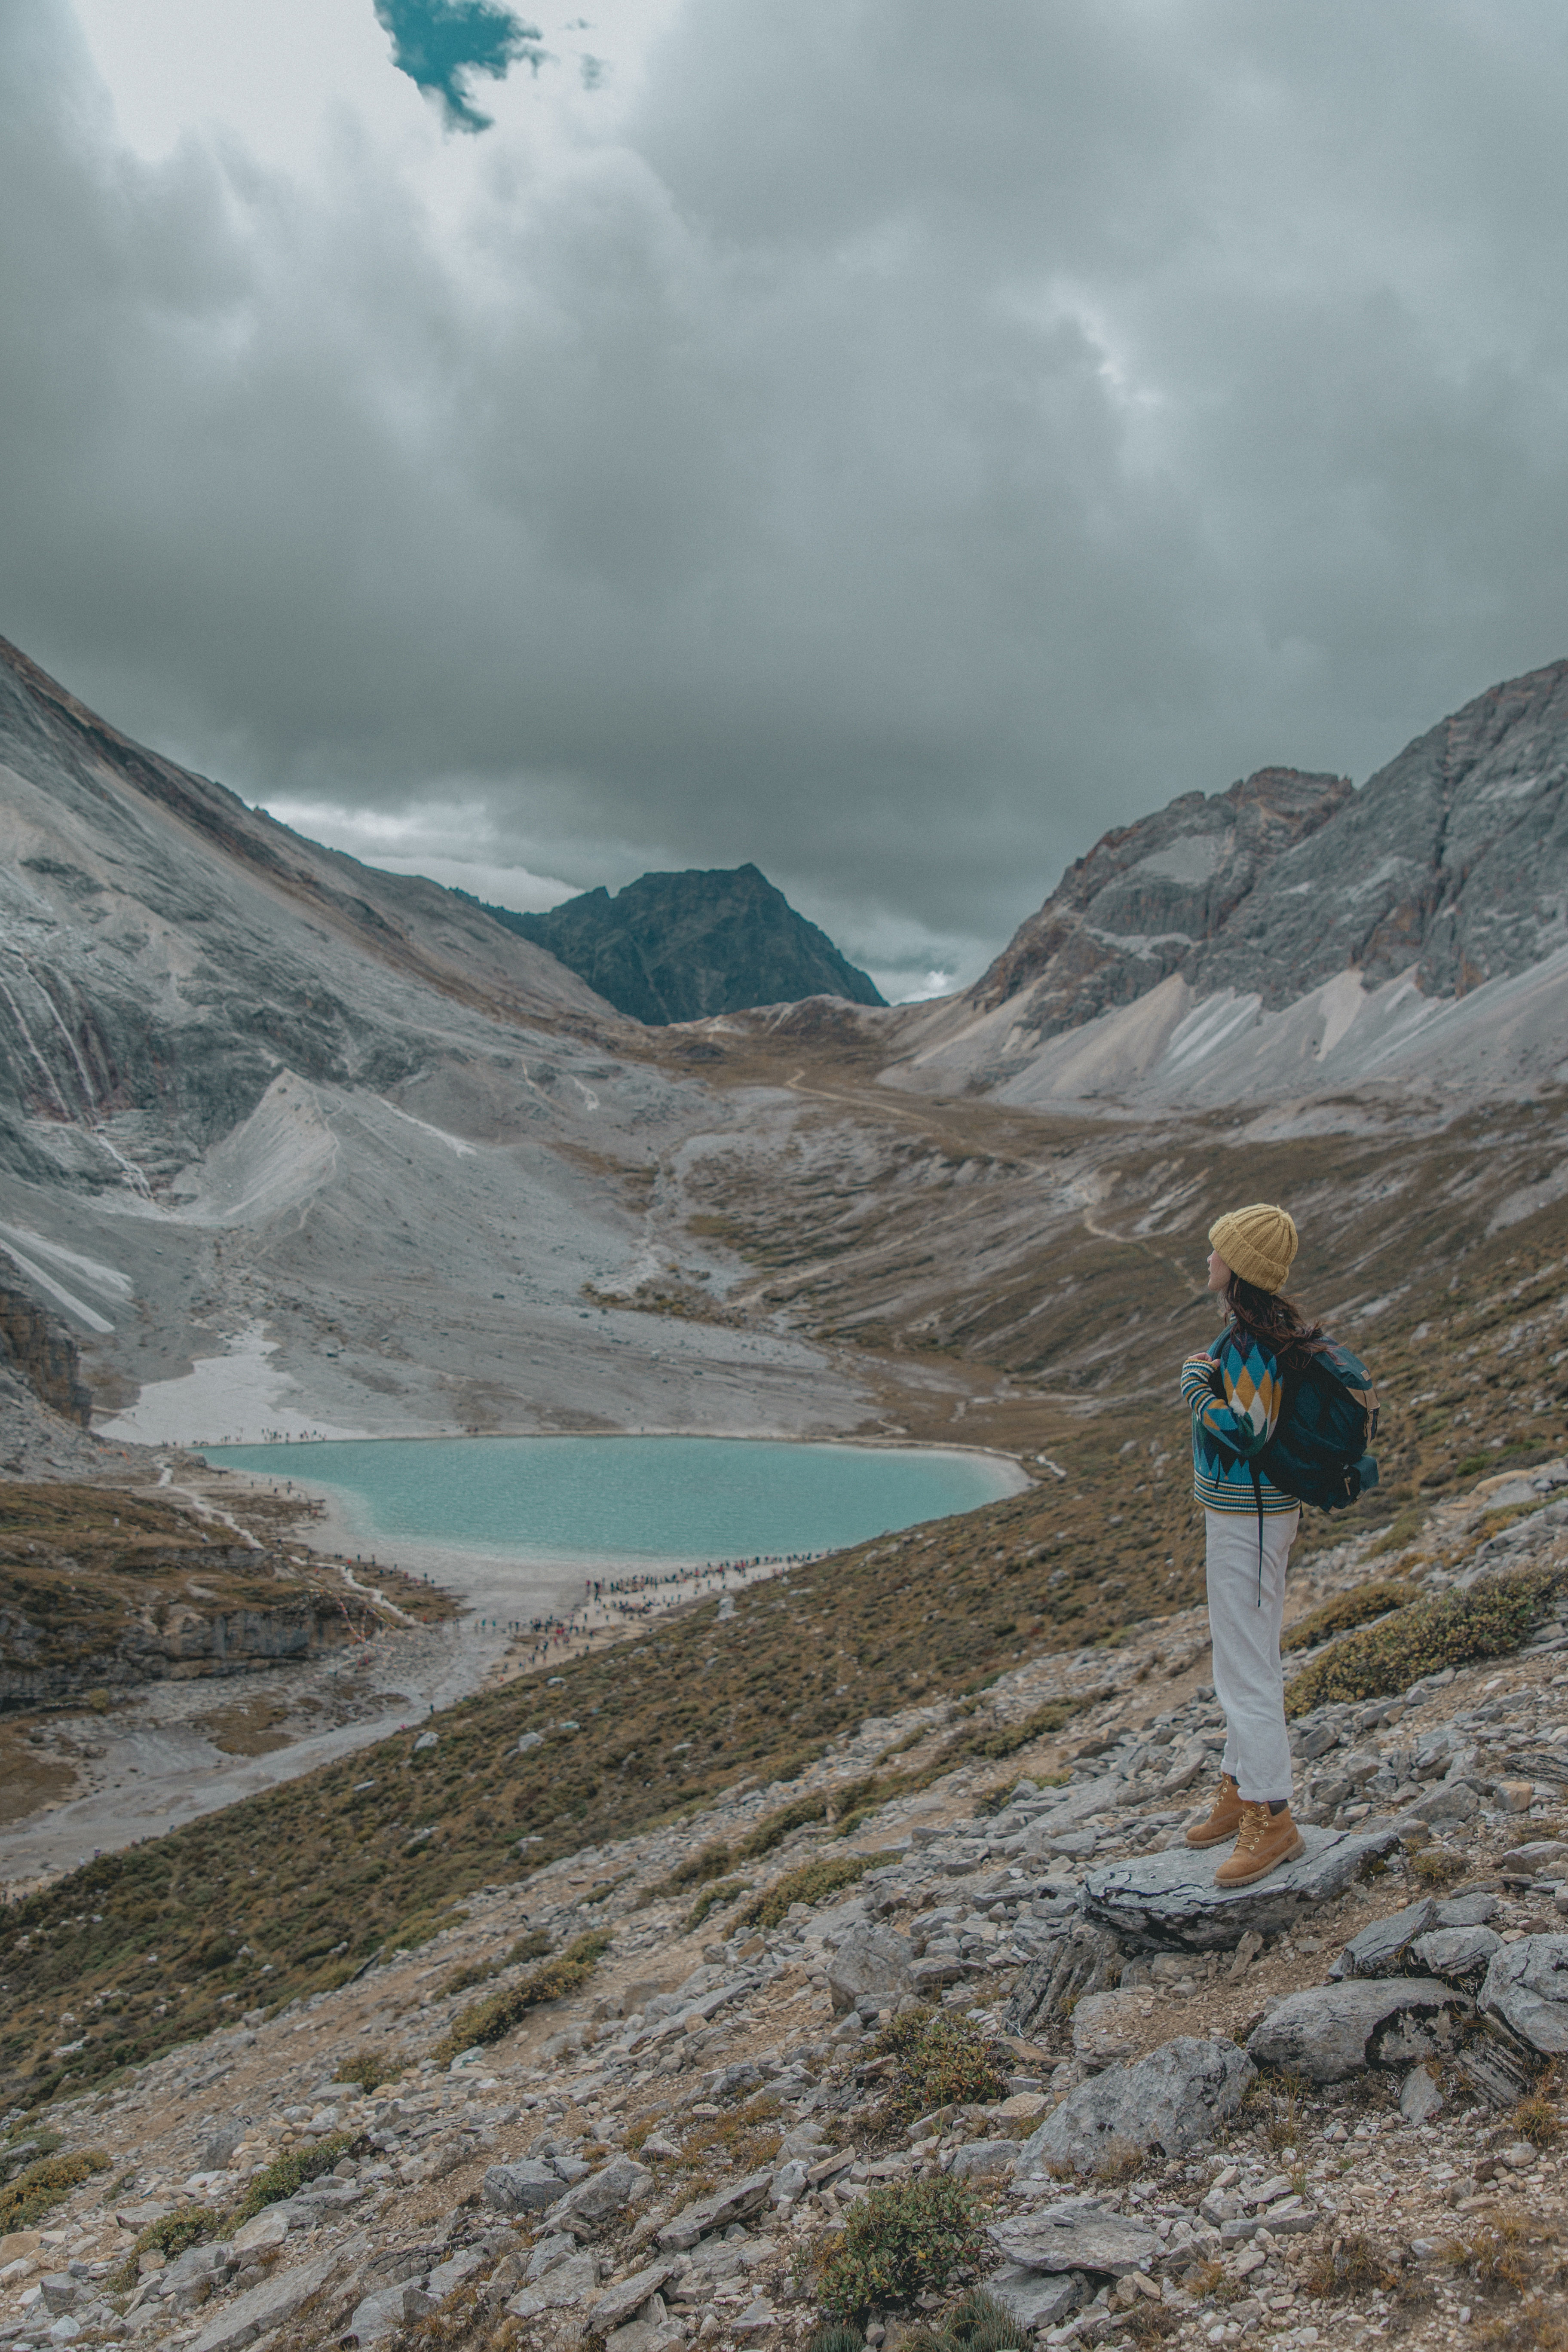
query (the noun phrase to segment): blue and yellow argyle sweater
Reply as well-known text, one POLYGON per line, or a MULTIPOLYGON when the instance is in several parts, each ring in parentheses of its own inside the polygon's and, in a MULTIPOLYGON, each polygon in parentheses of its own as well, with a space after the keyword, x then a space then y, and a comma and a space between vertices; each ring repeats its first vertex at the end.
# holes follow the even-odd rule
MULTIPOLYGON (((1249 1466, 1274 1433, 1283 1401, 1282 1377, 1277 1360, 1257 1339, 1229 1325, 1204 1356, 1189 1358, 1183 1367, 1182 1392, 1192 1412, 1195 1498, 1204 1507, 1220 1512, 1256 1516, 1259 1503, 1249 1466)), ((1283 1515, 1299 1510, 1298 1500, 1278 1489, 1261 1471, 1258 1477, 1263 1515, 1283 1515)))

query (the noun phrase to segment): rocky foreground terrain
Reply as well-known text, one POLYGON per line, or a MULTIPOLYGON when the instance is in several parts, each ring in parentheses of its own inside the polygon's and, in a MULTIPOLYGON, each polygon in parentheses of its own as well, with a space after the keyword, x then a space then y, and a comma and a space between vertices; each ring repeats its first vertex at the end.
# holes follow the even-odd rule
MULTIPOLYGON (((1439 1508, 1400 1547, 1369 1531, 1314 1557, 1289 1662, 1305 1855, 1258 1886, 1221 1896, 1180 1831, 1211 1785, 1221 1738, 1196 1611, 1089 1650, 1024 1663, 975 1695, 865 1721, 795 1781, 737 1787, 699 1811, 487 1887, 331 1990, 245 2014, 144 2066, 7 2115, 0 2145, 0 2340, 14 2347, 127 2340, 216 2352, 327 2346, 770 2347, 847 2326, 842 2345, 1360 2343, 1561 2345, 1566 2326, 1557 2067, 1568 2032, 1568 1824, 1558 1810, 1568 1778, 1568 1464, 1500 1475, 1439 1508), (961 1762, 871 1810, 833 1814, 879 1763, 938 1753, 954 1717, 995 1727, 961 1762)), ((61 2054, 87 2021, 61 2008, 61 2054)))

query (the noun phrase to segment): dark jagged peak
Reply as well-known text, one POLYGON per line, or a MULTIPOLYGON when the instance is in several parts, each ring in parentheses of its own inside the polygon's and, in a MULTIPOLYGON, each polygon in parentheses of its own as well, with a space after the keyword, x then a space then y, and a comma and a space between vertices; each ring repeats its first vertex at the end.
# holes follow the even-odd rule
POLYGON ((649 1025, 665 1025, 759 1006, 829 995, 868 1006, 885 1003, 868 974, 848 963, 825 932, 796 912, 752 863, 734 868, 645 874, 613 896, 604 887, 594 888, 545 913, 520 913, 492 906, 485 908, 500 924, 546 949, 618 1010, 649 1025))
POLYGON ((1057 1034, 1141 996, 1172 972, 1186 969, 1218 938, 1277 859, 1325 824, 1352 793, 1349 779, 1269 767, 1237 782, 1222 794, 1184 793, 1152 816, 1109 833, 1068 870, 1038 913, 1027 919, 971 992, 971 1002, 985 1011, 1029 989, 1029 1026, 1043 1036, 1057 1034))

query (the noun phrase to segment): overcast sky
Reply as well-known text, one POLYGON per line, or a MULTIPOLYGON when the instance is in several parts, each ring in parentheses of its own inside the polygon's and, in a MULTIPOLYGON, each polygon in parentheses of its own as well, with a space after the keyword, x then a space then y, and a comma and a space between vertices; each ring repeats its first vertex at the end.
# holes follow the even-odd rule
POLYGON ((1567 17, 1558 0, 584 0, 582 17, 416 0, 0 0, 0 629, 114 720, 322 838, 527 906, 659 866, 757 864, 896 995, 973 972, 1106 826, 1274 761, 1364 775, 1485 685, 1568 653, 1567 17))

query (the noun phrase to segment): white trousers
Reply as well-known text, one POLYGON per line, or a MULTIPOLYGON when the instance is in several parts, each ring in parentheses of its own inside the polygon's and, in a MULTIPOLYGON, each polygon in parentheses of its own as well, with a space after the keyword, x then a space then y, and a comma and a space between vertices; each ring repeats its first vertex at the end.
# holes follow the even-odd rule
POLYGON ((1300 1511, 1264 1517, 1262 1526, 1261 1601, 1259 1595, 1259 1528, 1257 1516, 1223 1513, 1205 1509, 1207 1602, 1213 1650, 1214 1689, 1227 1723, 1222 1769, 1237 1781, 1241 1797, 1254 1802, 1289 1801, 1292 1787, 1291 1759, 1284 1710, 1280 1648, 1288 1557, 1300 1525, 1300 1511))

